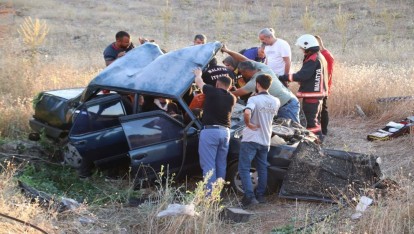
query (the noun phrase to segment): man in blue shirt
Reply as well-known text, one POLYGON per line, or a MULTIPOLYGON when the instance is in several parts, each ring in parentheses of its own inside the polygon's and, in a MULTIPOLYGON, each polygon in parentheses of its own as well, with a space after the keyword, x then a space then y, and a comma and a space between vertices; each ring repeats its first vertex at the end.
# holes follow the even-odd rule
POLYGON ((265 49, 265 45, 263 44, 259 47, 254 47, 246 49, 241 50, 239 53, 243 55, 249 59, 258 62, 264 62, 266 58, 264 50, 265 49))

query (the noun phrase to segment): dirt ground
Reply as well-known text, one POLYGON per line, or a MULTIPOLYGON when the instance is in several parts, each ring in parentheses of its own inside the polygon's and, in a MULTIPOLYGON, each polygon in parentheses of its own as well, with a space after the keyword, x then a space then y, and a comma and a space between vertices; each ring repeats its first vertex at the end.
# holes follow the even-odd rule
MULTIPOLYGON (((381 157, 382 161, 382 170, 386 177, 397 180, 401 174, 407 178, 409 173, 413 174, 413 150, 414 136, 409 135, 398 138, 391 141, 379 142, 370 142, 366 140, 366 135, 377 128, 381 128, 383 126, 374 126, 369 120, 359 118, 333 118, 330 125, 329 132, 323 144, 324 148, 343 150, 354 152, 372 154, 381 157)), ((338 207, 337 205, 318 202, 300 201, 278 198, 277 193, 267 196, 268 203, 260 205, 248 211, 253 214, 248 222, 244 223, 232 223, 224 225, 232 233, 267 233, 278 227, 285 227, 288 225, 292 225, 297 228, 306 226, 313 221, 320 219, 325 215, 333 214, 338 207)), ((223 204, 230 207, 237 207, 242 196, 232 194, 225 198, 223 204)), ((8 148, 2 145, 2 153, 13 153, 19 142, 9 144, 8 148)), ((34 144, 29 143, 25 147, 33 147, 33 156, 40 155, 44 152, 34 144)), ((347 219, 352 212, 352 207, 348 207, 341 212, 347 219)), ((189 189, 195 184, 196 180, 190 179, 189 189)))
MULTIPOLYGON (((410 135, 397 138, 391 141, 375 142, 366 141, 366 135, 384 126, 370 123, 370 119, 364 119, 357 117, 351 118, 333 118, 330 123, 329 132, 323 144, 324 148, 343 150, 354 152, 370 154, 378 156, 382 159, 382 171, 387 178, 398 180, 399 176, 409 177, 408 175, 414 173, 413 165, 414 161, 413 152, 414 135, 410 135)), ((268 197, 268 203, 257 207, 252 211, 254 214, 248 223, 234 225, 229 228, 235 233, 239 231, 245 233, 267 233, 276 227, 282 227, 288 225, 293 225, 296 227, 303 227, 309 224, 310 220, 316 220, 328 214, 332 214, 338 208, 337 205, 316 202, 300 201, 278 198, 276 193, 268 197)), ((353 208, 348 207, 340 213, 349 219, 353 208)))

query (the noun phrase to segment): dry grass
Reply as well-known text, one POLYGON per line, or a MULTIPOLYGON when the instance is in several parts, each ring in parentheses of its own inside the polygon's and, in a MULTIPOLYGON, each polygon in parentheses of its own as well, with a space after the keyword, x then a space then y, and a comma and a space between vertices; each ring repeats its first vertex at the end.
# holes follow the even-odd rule
MULTIPOLYGON (((22 221, 30 223, 47 232, 53 233, 55 229, 54 223, 57 221, 55 212, 47 207, 40 207, 38 203, 28 201, 27 197, 23 196, 17 188, 17 184, 13 177, 14 173, 20 168, 9 161, 0 164, 0 210, 2 214, 17 218, 22 221)), ((0 217, 1 223, 0 233, 35 233, 39 231, 31 227, 4 217, 0 217)))
MULTIPOLYGON (((292 45, 293 64, 296 71, 300 66, 302 55, 293 45, 297 37, 304 33, 321 34, 327 47, 336 58, 333 93, 329 101, 332 118, 330 133, 325 144, 329 148, 342 149, 379 155, 384 159, 384 172, 396 180, 402 173, 412 181, 408 174, 413 172, 413 138, 406 137, 388 142, 365 142, 366 135, 391 120, 398 120, 413 114, 413 103, 408 103, 386 106, 375 103, 377 98, 395 96, 408 96, 414 94, 414 60, 413 17, 414 4, 413 0, 385 1, 368 0, 360 2, 348 0, 339 1, 264 1, 230 0, 197 2, 191 0, 169 1, 134 1, 124 2, 104 0, 97 3, 93 1, 66 1, 46 0, 32 1, 16 0, 12 1, 0 0, 0 43, 2 54, 0 58, 0 137, 18 138, 29 132, 27 121, 32 114, 31 99, 40 91, 60 88, 84 86, 105 67, 101 52, 114 38, 115 33, 120 30, 129 31, 135 44, 140 36, 153 39, 167 51, 191 45, 194 34, 205 33, 209 41, 222 40, 235 50, 258 45, 257 32, 264 27, 276 28, 278 37, 285 39, 292 45), (26 16, 46 21, 50 29, 45 43, 39 46, 35 59, 30 58, 30 54, 17 31, 26 16), (368 115, 367 119, 357 118, 353 110, 357 103, 368 115), (342 16, 346 15, 346 22, 337 15, 340 6, 342 16), (303 27, 310 31, 305 33, 303 27)), ((294 218, 316 207, 300 203, 292 210, 291 203, 281 200, 272 201, 275 205, 258 213, 250 223, 237 225, 223 224, 214 219, 210 220, 182 219, 155 220, 156 212, 164 208, 166 203, 160 206, 144 205, 138 209, 116 205, 101 207, 83 207, 78 211, 57 216, 51 211, 38 209, 36 205, 27 203, 23 197, 15 195, 14 184, 9 174, 2 173, 0 209, 24 217, 51 232, 56 232, 53 225, 57 225, 66 232, 111 232, 115 233, 134 232, 177 232, 183 227, 190 232, 202 232, 221 233, 223 228, 243 233, 261 233, 283 224, 278 221, 279 215, 270 211, 275 210, 294 218), (202 230, 190 229, 201 223, 211 222, 211 226, 207 226, 202 230), (94 223, 82 225, 79 221, 80 216, 90 218, 94 223), (8 202, 14 195, 16 203, 8 202)), ((380 203, 360 221, 344 221, 335 226, 328 222, 324 223, 327 232, 413 233, 412 184, 404 182, 406 195, 380 203)), ((0 229, 18 233, 32 232, 14 223, 7 223, 0 229)), ((225 56, 218 53, 218 61, 225 56)), ((289 217, 285 217, 284 222, 289 222, 289 217)))

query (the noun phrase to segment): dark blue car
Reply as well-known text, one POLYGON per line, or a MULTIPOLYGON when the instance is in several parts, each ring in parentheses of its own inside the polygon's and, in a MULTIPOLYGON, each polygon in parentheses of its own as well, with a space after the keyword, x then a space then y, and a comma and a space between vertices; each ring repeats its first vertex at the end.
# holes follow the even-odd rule
MULTIPOLYGON (((132 50, 106 68, 84 88, 58 90, 42 92, 36 99, 35 113, 30 122, 31 128, 38 133, 44 132, 48 136, 65 144, 64 161, 86 173, 90 168, 96 166, 104 168, 114 167, 118 164, 127 163, 136 174, 142 166, 150 166, 156 173, 164 166, 168 166, 170 172, 189 174, 200 171, 198 152, 199 133, 202 127, 199 114, 195 114, 194 110, 190 110, 188 100, 194 94, 190 91, 194 80, 193 68, 205 67, 221 47, 219 41, 202 45, 192 46, 164 54, 156 44, 146 43, 132 50), (167 98, 177 105, 180 113, 172 115, 161 110, 148 111, 144 106, 157 97, 167 98)), ((242 190, 237 170, 237 164, 241 132, 244 127, 242 116, 243 106, 237 103, 232 115, 231 138, 228 160, 228 179, 234 188, 242 190)), ((296 146, 292 141, 287 143, 271 147, 268 160, 269 164, 270 181, 282 180, 289 163, 289 158, 296 146)), ((275 126, 275 132, 291 138, 295 133, 292 129, 275 126)), ((257 178, 254 168, 252 168, 252 179, 256 184, 257 178)))

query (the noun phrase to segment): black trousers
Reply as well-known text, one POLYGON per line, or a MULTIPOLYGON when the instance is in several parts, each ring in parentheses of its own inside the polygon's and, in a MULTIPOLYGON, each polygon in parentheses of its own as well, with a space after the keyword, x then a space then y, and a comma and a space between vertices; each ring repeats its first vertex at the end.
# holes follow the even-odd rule
POLYGON ((328 105, 327 103, 328 97, 324 97, 322 102, 322 106, 320 115, 319 119, 321 126, 321 130, 323 135, 327 135, 328 133, 329 116, 328 109, 328 105))
POLYGON ((320 127, 319 121, 318 119, 321 112, 322 103, 322 99, 308 98, 303 98, 302 107, 304 113, 307 121, 307 129, 311 129, 315 128, 320 127))

